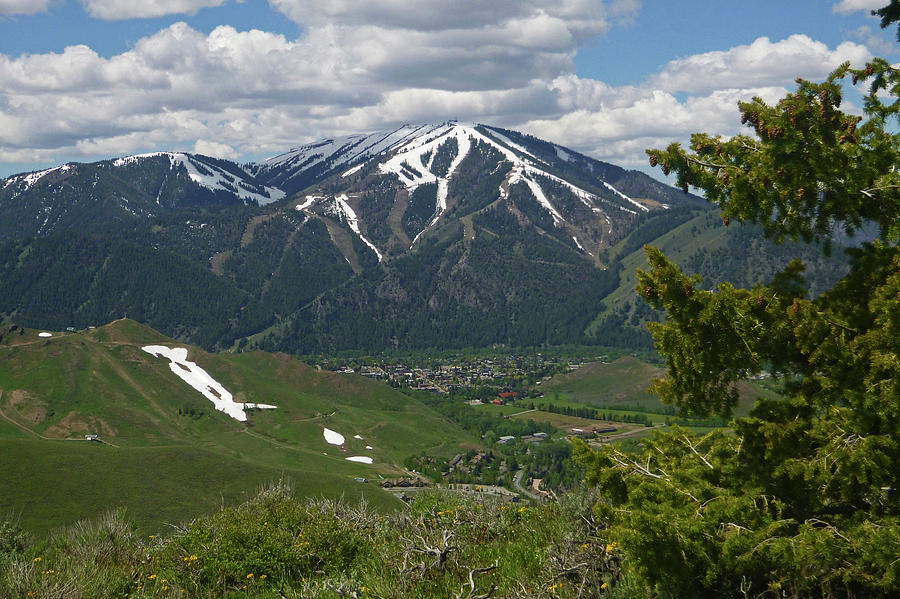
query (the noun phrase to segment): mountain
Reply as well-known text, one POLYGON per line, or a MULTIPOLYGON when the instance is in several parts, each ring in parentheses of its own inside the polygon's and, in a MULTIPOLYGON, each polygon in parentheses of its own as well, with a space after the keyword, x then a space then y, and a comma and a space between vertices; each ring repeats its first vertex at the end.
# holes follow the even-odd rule
MULTIPOLYGON (((297 148, 262 162, 243 165, 193 154, 159 153, 61 167, 0 180, 0 319, 53 328, 83 327, 126 316, 207 348, 263 349, 307 353, 348 349, 369 350, 607 342, 597 317, 606 309, 600 300, 619 289, 625 254, 712 210, 708 204, 636 171, 628 171, 531 136, 491 126, 448 122, 326 140, 297 148)), ((702 220, 704 230, 720 225, 702 220)))
POLYGON ((86 164, 71 163, 41 171, 13 176, 0 181, 0 237, 41 236, 67 229, 88 227, 99 222, 122 222, 133 219, 152 219, 183 209, 244 204, 263 205, 282 199, 286 194, 281 190, 263 185, 234 163, 198 155, 179 153, 156 153, 86 164))
POLYGON ((427 451, 451 457, 459 444, 478 441, 433 410, 382 383, 357 376, 316 370, 281 353, 209 354, 196 347, 179 343, 132 320, 122 320, 79 332, 48 332, 11 325, 0 326, 0 475, 0 504, 18 515, 29 528, 45 531, 51 526, 101 514, 112 506, 124 505, 145 524, 181 521, 219 506, 224 497, 234 500, 253 492, 260 485, 286 476, 294 480, 299 494, 357 498, 361 493, 380 506, 395 501, 372 486, 360 486, 353 477, 399 476, 405 457, 427 451), (87 443, 87 434, 99 435, 101 443, 87 443))

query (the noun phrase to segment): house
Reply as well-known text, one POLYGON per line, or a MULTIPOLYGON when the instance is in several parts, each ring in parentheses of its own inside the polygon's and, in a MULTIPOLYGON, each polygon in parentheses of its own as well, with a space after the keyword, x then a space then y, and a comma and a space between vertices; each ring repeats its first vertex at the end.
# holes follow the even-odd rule
POLYGON ((88 441, 92 441, 101 442, 99 435, 95 434, 86 434, 84 438, 88 441))
POLYGON ((544 439, 549 438, 549 434, 545 432, 535 432, 533 436, 537 438, 544 439))
POLYGON ((499 437, 497 443, 504 444, 508 443, 514 440, 517 437, 510 435, 506 436, 503 436, 499 437))
POLYGON ((499 395, 500 399, 505 401, 510 400, 515 400, 517 396, 517 392, 511 391, 505 391, 507 392, 503 392, 499 393, 499 395))
POLYGON ((495 405, 502 405, 502 401, 499 399, 493 399, 491 403, 495 405))

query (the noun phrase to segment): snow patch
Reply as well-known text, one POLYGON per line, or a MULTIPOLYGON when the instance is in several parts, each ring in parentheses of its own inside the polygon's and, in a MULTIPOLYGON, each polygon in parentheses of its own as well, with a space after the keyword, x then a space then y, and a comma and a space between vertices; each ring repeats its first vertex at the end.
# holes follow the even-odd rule
POLYGON ((572 159, 572 155, 570 154, 560 146, 555 146, 556 153, 559 158, 569 163, 572 159))
POLYGON ((573 235, 572 239, 576 245, 581 251, 586 253, 586 251, 582 245, 579 241, 576 236, 573 235))
POLYGON ((296 210, 301 211, 306 209, 310 207, 319 201, 325 199, 325 196, 309 195, 305 197, 305 202, 296 206, 296 210))
POLYGON ((490 127, 491 134, 494 136, 506 145, 513 148, 518 151, 536 160, 540 160, 521 145, 514 142, 506 136, 491 128, 490 127))
POLYGON ((353 436, 354 439, 362 440, 364 438, 359 435, 358 434, 353 436))
POLYGON ((73 165, 67 164, 61 166, 29 173, 24 175, 20 175, 8 178, 4 184, 3 189, 15 183, 24 183, 24 188, 20 191, 25 192, 44 177, 56 171, 65 172, 75 168, 73 165))
POLYGON ((345 440, 344 436, 328 428, 323 428, 323 434, 325 439, 327 443, 334 445, 340 446, 344 444, 345 440))
POLYGON ((365 166, 365 164, 363 163, 349 169, 342 174, 342 178, 345 178, 357 172, 365 166))
POLYGON ((382 255, 375 245, 370 242, 361 232, 359 226, 356 214, 347 202, 348 197, 345 193, 335 199, 335 205, 343 214, 347 222, 350 227, 364 243, 374 251, 380 263, 384 259, 382 255))
POLYGON ((348 461, 368 464, 373 464, 373 458, 366 456, 352 456, 344 459, 348 461))
POLYGON ((537 200, 551 215, 556 226, 557 226, 564 221, 563 217, 559 214, 546 196, 538 183, 529 177, 523 177, 523 179, 528 186, 534 196, 537 200))
POLYGON ((175 374, 213 403, 216 409, 241 422, 248 421, 244 408, 249 407, 268 409, 277 408, 266 404, 246 404, 233 401, 233 396, 228 390, 194 362, 187 360, 188 352, 187 348, 170 348, 165 346, 150 345, 142 347, 142 350, 156 357, 170 359, 169 367, 175 374))
POLYGON ((366 448, 365 449, 369 450, 373 450, 373 447, 368 445, 364 447, 366 448))
POLYGON ((253 167, 255 173, 282 168, 296 169, 293 176, 317 164, 326 163, 331 169, 338 169, 359 159, 367 159, 378 155, 410 140, 415 139, 431 130, 429 125, 404 125, 392 131, 327 139, 293 149, 283 154, 267 159, 253 167))
POLYGON ((39 337, 44 338, 48 338, 53 337, 52 333, 48 332, 42 332, 38 334, 39 337))
POLYGON ((188 154, 167 152, 157 152, 124 157, 113 161, 113 166, 120 167, 140 162, 145 159, 160 156, 168 156, 170 163, 170 169, 175 169, 180 165, 185 168, 190 179, 194 182, 213 191, 223 191, 237 195, 241 200, 254 202, 261 206, 269 204, 284 198, 286 194, 281 190, 273 187, 261 186, 248 182, 238 175, 228 172, 188 154), (259 193, 261 187, 265 193, 259 193))
POLYGON ((146 158, 150 158, 164 155, 169 156, 169 153, 161 152, 151 152, 153 153, 148 153, 129 156, 119 158, 113 161, 113 166, 120 167, 132 164, 135 164, 146 158))
POLYGON ((610 190, 623 199, 634 205, 644 212, 649 212, 649 208, 631 198, 618 190, 610 184, 603 180, 603 185, 610 190))

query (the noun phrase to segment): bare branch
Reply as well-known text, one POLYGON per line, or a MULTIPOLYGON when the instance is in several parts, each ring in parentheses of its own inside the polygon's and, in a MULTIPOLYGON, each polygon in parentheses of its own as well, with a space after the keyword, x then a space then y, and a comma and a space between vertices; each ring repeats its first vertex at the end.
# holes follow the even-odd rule
POLYGON ((469 592, 463 597, 463 593, 465 590, 466 584, 464 584, 460 592, 456 597, 458 599, 487 599, 492 596, 497 587, 493 583, 486 594, 480 595, 475 595, 476 587, 474 577, 477 574, 481 574, 489 572, 497 568, 498 561, 495 561, 493 565, 485 568, 479 568, 470 570, 468 577, 469 592))
POLYGON ((687 445, 694 454, 698 456, 709 469, 714 469, 714 466, 703 456, 699 453, 686 435, 684 435, 683 438, 687 445))

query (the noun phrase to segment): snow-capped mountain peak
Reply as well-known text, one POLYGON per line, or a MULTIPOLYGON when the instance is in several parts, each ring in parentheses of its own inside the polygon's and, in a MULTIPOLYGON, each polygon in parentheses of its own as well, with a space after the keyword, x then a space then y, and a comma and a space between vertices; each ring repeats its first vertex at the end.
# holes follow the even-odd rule
POLYGON ((113 166, 119 168, 140 163, 144 160, 159 157, 165 157, 169 159, 170 170, 174 170, 183 167, 191 181, 213 192, 221 191, 233 194, 245 202, 255 203, 261 206, 277 201, 285 197, 285 192, 275 187, 265 186, 253 181, 251 175, 236 165, 198 155, 172 152, 156 152, 119 158, 112 161, 113 166))

